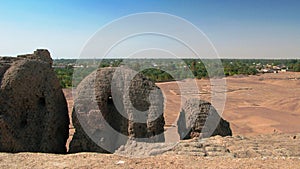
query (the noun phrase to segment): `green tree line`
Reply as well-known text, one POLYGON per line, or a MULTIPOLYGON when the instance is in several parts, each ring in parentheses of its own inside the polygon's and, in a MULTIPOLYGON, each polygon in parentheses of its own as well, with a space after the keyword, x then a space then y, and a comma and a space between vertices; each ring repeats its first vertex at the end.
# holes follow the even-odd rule
MULTIPOLYGON (((250 59, 222 59, 222 66, 225 70, 223 72, 218 69, 213 68, 217 66, 213 60, 206 61, 205 64, 202 60, 196 59, 184 59, 183 62, 177 62, 173 60, 163 60, 157 59, 155 60, 148 60, 145 62, 155 63, 156 67, 152 68, 143 68, 141 63, 140 65, 138 61, 132 61, 130 67, 136 70, 143 70, 140 72, 150 79, 155 82, 160 82, 176 80, 180 80, 188 78, 207 78, 210 76, 230 76, 242 74, 245 75, 254 75, 258 73, 257 69, 257 65, 284 65, 291 71, 295 71, 300 72, 300 60, 295 59, 279 60, 250 59), (211 67, 210 70, 215 71, 208 74, 207 67, 211 67), (162 69, 163 66, 166 69, 162 69)), ((98 67, 106 67, 111 66, 115 67, 121 65, 123 60, 119 59, 113 59, 101 60, 100 64, 95 68, 95 61, 89 60, 80 61, 83 63, 80 67, 75 68, 71 65, 75 65, 76 61, 77 60, 71 59, 72 60, 65 59, 61 60, 54 60, 54 69, 62 87, 67 88, 78 85, 82 79, 88 75, 98 67), (86 66, 92 64, 93 62, 94 66, 86 66), (75 70, 76 75, 74 75, 74 68, 75 70)))

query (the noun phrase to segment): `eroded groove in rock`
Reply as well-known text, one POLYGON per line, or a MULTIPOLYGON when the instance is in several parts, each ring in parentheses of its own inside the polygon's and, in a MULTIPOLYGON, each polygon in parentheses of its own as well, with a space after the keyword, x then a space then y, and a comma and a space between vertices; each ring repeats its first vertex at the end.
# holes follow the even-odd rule
POLYGON ((38 50, 31 54, 14 57, 0 57, 0 83, 1 81, 0 94, 0 151, 5 152, 37 152, 60 153, 65 153, 66 149, 65 145, 67 140, 69 131, 68 132, 69 119, 66 101, 55 73, 51 67, 52 61, 50 54, 47 50, 38 50))

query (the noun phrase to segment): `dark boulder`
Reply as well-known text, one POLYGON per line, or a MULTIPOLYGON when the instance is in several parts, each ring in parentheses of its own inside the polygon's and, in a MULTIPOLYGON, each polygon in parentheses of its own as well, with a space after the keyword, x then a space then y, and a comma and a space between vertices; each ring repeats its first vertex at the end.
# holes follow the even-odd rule
POLYGON ((230 124, 226 120, 222 119, 214 107, 208 102, 194 98, 187 100, 183 106, 177 123, 178 127, 178 132, 180 136, 180 139, 190 139, 195 137, 199 137, 203 138, 217 135, 224 136, 231 136, 232 132, 230 128, 230 124))
POLYGON ((36 152, 59 153, 65 153, 66 149, 65 145, 68 138, 68 131, 69 119, 68 115, 67 104, 58 80, 55 73, 51 67, 52 61, 50 54, 47 50, 37 50, 34 54, 24 55, 17 57, 0 57, 0 142, 0 152, 36 152))
POLYGON ((117 68, 101 68, 92 73, 81 82, 77 88, 77 93, 74 100, 74 108, 72 116, 73 122, 75 129, 75 133, 70 144, 70 152, 92 151, 95 152, 113 152, 130 139, 134 139, 138 141, 157 142, 163 142, 164 138, 163 131, 164 133, 163 101, 164 101, 162 93, 158 87, 151 81, 146 78, 141 74, 129 69, 121 67, 117 68))

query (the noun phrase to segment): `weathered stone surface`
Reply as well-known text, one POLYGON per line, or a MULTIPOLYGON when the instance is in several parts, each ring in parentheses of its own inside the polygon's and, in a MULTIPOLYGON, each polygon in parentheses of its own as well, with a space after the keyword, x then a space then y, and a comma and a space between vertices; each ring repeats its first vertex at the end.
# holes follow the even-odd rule
POLYGON ((74 108, 72 116, 74 126, 76 131, 70 144, 70 152, 92 151, 97 152, 113 152, 130 139, 135 139, 136 141, 159 142, 164 141, 164 130, 163 103, 164 99, 161 91, 154 83, 148 80, 139 73, 137 73, 132 70, 122 67, 117 68, 101 68, 91 74, 82 81, 77 88, 77 94, 74 100, 74 108))
POLYGON ((23 151, 34 152, 65 153, 66 149, 65 145, 68 137, 68 128, 69 120, 66 101, 55 73, 51 67, 52 60, 48 51, 46 50, 37 50, 34 54, 26 55, 19 57, 0 57, 0 142, 0 151, 9 152, 25 152, 23 151))
POLYGON ((180 136, 180 139, 188 139, 196 137, 208 137, 216 135, 225 136, 231 136, 232 134, 229 123, 220 117, 218 113, 212 105, 208 102, 194 98, 192 98, 187 100, 183 107, 181 112, 177 123, 178 127, 178 132, 180 136))
POLYGON ((38 60, 46 62, 50 64, 51 67, 53 63, 52 57, 51 59, 50 52, 46 49, 37 49, 33 54, 19 55, 17 56, 20 58, 24 58, 38 60))

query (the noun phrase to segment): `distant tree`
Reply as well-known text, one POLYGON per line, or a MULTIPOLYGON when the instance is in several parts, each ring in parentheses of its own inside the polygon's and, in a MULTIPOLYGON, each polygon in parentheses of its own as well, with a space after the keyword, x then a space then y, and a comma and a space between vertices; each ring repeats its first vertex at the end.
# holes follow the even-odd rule
POLYGON ((293 71, 298 72, 300 72, 300 63, 296 63, 293 67, 293 71))

